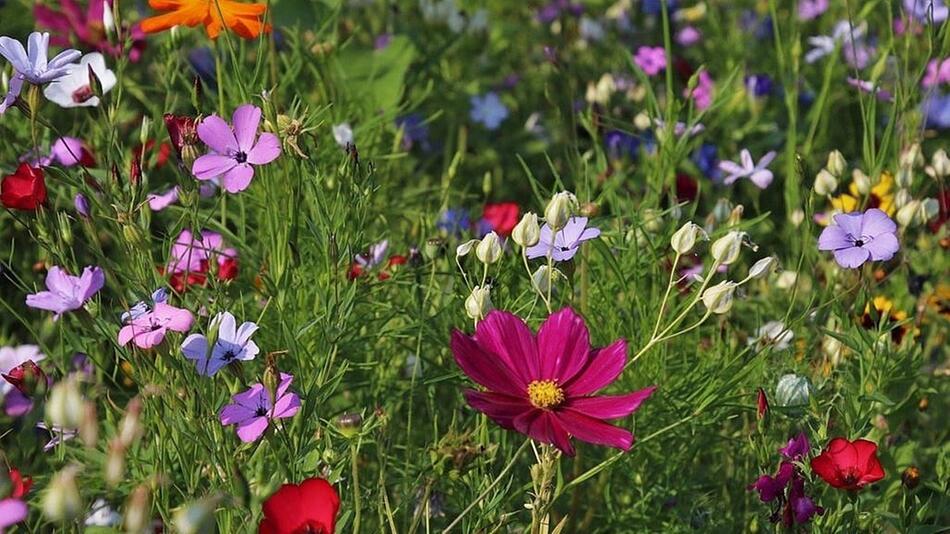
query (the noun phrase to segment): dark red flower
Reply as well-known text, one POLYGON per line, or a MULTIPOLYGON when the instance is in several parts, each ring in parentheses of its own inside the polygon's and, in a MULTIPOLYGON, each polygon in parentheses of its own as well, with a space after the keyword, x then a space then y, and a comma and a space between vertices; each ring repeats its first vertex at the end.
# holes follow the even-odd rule
POLYGON ((857 490, 884 478, 885 474, 876 453, 877 445, 869 440, 859 439, 852 442, 842 437, 838 437, 831 440, 827 447, 822 453, 811 460, 812 470, 830 485, 838 489, 857 490))
POLYGON ((769 408, 769 405, 767 397, 763 388, 758 388, 757 401, 757 415, 759 419, 762 419, 766 414, 769 408))
POLYGON ((676 197, 678 202, 690 202, 696 199, 698 192, 698 184, 696 180, 689 175, 684 173, 679 173, 676 177, 676 197))
POLYGON ((340 504, 339 496, 333 487, 323 478, 310 478, 299 484, 284 484, 262 504, 264 517, 259 526, 259 534, 296 534, 300 533, 333 534, 335 530, 335 523, 340 504))
POLYGON ((499 236, 506 237, 510 235, 513 229, 519 221, 520 213, 520 209, 517 203, 511 202, 502 202, 498 203, 489 203, 484 206, 482 217, 491 225, 491 229, 496 232, 499 236))
POLYGON ((19 470, 15 468, 11 468, 9 471, 9 476, 12 486, 11 493, 6 497, 14 499, 22 499, 29 491, 32 485, 32 479, 29 477, 23 477, 19 470))
POLYGON ((169 114, 165 114, 163 117, 172 147, 174 148, 180 160, 189 165, 199 156, 198 147, 199 141, 197 133, 197 119, 193 117, 169 114))
POLYGON ((929 227, 932 232, 935 233, 939 232, 940 228, 950 219, 950 188, 942 190, 937 197, 939 209, 938 216, 929 223, 929 227))
POLYGON ((39 366, 32 360, 27 361, 12 369, 7 373, 1 375, 5 380, 12 385, 24 395, 30 397, 45 390, 47 383, 47 379, 45 374, 39 366))
POLYGON ((26 163, 21 163, 14 173, 4 177, 0 186, 0 199, 6 208, 30 211, 35 211, 40 205, 46 201, 47 193, 43 170, 37 167, 33 167, 26 163))

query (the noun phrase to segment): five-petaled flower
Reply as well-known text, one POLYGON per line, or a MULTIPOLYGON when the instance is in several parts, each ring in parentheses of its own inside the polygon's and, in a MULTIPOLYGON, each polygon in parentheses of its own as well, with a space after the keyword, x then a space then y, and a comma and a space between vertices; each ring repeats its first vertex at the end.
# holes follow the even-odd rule
POLYGON ((886 261, 891 259, 900 248, 896 234, 897 226, 884 212, 875 207, 862 213, 843 213, 834 216, 834 223, 823 230, 818 241, 818 250, 833 251, 835 259, 840 266, 846 268, 858 268, 867 261, 886 261))
POLYGON ((79 309, 96 293, 103 287, 105 279, 103 271, 98 267, 85 267, 81 276, 72 276, 60 267, 54 266, 48 270, 45 282, 47 290, 26 296, 26 304, 31 307, 55 312, 55 318, 66 312, 79 309))
POLYGON ((49 33, 32 32, 28 39, 28 43, 26 48, 18 41, 6 36, 0 36, 0 55, 7 59, 14 69, 14 74, 9 82, 8 93, 0 103, 0 114, 4 113, 9 106, 17 99, 26 81, 37 86, 48 84, 60 78, 68 73, 68 65, 80 57, 81 53, 77 50, 69 49, 58 54, 52 60, 48 60, 49 33))
POLYGON ((237 326, 235 318, 230 312, 221 312, 211 321, 211 330, 217 330, 217 337, 209 348, 210 340, 204 334, 192 334, 187 337, 182 344, 181 349, 187 359, 195 361, 198 373, 207 376, 213 376, 218 370, 235 361, 246 361, 254 359, 259 352, 258 346, 250 338, 257 331, 258 327, 255 323, 247 321, 237 326))
POLYGON ((0 184, 0 200, 6 208, 27 211, 34 211, 47 200, 47 190, 45 184, 45 175, 41 168, 32 166, 23 161, 13 174, 5 176, 0 184))
POLYGON ((310 532, 324 534, 333 534, 340 505, 340 498, 331 484, 322 478, 309 478, 298 484, 284 484, 263 503, 263 518, 259 526, 259 534, 290 534, 302 532, 310 532))
POLYGON ((149 0, 149 6, 157 10, 169 12, 141 20, 141 29, 146 33, 157 33, 179 25, 191 27, 204 26, 208 36, 214 40, 218 37, 223 27, 227 27, 240 36, 246 39, 256 39, 261 33, 270 31, 270 26, 261 21, 267 9, 266 4, 256 3, 244 3, 232 0, 149 0))
POLYGON ((280 373, 280 381, 272 402, 271 395, 262 383, 257 383, 247 390, 232 396, 233 403, 224 407, 221 412, 219 418, 222 425, 237 425, 237 436, 244 442, 253 442, 261 437, 269 425, 270 419, 278 419, 291 417, 296 414, 300 407, 300 398, 289 389, 294 376, 286 373, 280 373))
POLYGON ((219 116, 212 115, 204 119, 197 127, 198 137, 212 149, 211 153, 202 156, 193 161, 192 172, 200 181, 221 177, 220 184, 227 192, 234 193, 242 191, 248 187, 254 175, 254 166, 268 164, 281 154, 280 142, 276 135, 269 133, 263 133, 258 137, 257 133, 261 118, 261 109, 253 105, 247 104, 238 107, 232 115, 233 129, 219 116))
POLYGON ((756 164, 753 160, 751 154, 748 149, 743 149, 740 154, 740 163, 729 161, 721 161, 719 164, 719 169, 728 174, 723 180, 724 184, 728 185, 732 184, 741 178, 747 178, 755 184, 759 189, 766 189, 771 183, 773 179, 773 173, 767 168, 776 156, 776 152, 772 151, 766 153, 756 164))
POLYGON ((452 333, 451 346, 457 365, 474 381, 484 387, 486 391, 466 390, 465 397, 470 406, 485 414, 502 427, 520 432, 539 442, 553 445, 570 457, 574 454, 571 436, 586 442, 628 450, 635 439, 630 431, 604 422, 629 416, 654 392, 655 386, 618 396, 592 396, 611 383, 622 373, 627 360, 625 340, 621 339, 604 348, 592 348, 584 320, 569 307, 547 317, 535 335, 521 319, 508 312, 493 310, 478 324, 474 335, 470 336, 456 330, 452 333))
POLYGON ((153 309, 130 320, 120 329, 117 342, 121 345, 127 345, 131 340, 138 347, 144 349, 152 348, 160 344, 169 331, 186 332, 191 328, 193 321, 193 316, 190 311, 172 306, 162 302, 155 304, 153 309))
POLYGON ((571 217, 564 227, 554 234, 549 224, 542 226, 538 243, 526 249, 527 257, 532 259, 551 256, 553 260, 558 262, 570 260, 575 256, 583 242, 597 238, 601 232, 598 228, 587 228, 587 217, 571 217))
POLYGON ((869 440, 861 439, 850 441, 840 436, 831 440, 827 447, 822 453, 811 460, 811 467, 814 472, 830 485, 835 488, 855 491, 884 478, 885 473, 877 456, 877 445, 869 440))

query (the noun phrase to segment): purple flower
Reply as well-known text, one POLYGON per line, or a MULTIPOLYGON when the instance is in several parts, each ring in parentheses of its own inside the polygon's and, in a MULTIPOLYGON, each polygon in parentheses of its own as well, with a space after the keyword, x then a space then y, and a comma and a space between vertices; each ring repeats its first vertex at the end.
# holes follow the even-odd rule
POLYGON ((232 396, 233 403, 224 407, 221 412, 219 418, 222 425, 237 424, 237 434, 241 441, 246 443, 255 441, 260 438, 267 428, 271 419, 287 418, 296 414, 300 407, 300 399, 296 394, 288 390, 293 379, 292 375, 285 373, 280 373, 281 380, 275 393, 273 404, 269 393, 261 383, 257 383, 247 390, 232 396))
POLYGON ((126 312, 122 313, 120 320, 123 325, 127 324, 132 320, 136 319, 152 311, 154 305, 167 302, 168 296, 168 290, 164 288, 158 288, 151 294, 152 305, 144 301, 140 301, 135 304, 126 312))
POLYGON ((601 231, 597 228, 586 228, 588 219, 584 217, 571 217, 565 226, 552 237, 552 228, 546 223, 541 229, 539 242, 526 250, 527 258, 534 258, 551 256, 553 260, 558 262, 570 260, 575 256, 581 244, 585 241, 596 238, 600 235, 601 231))
POLYGON ((824 511, 822 507, 816 506, 812 500, 804 494, 804 479, 799 476, 794 476, 789 487, 788 498, 788 505, 783 516, 783 523, 788 526, 795 524, 804 524, 811 520, 814 515, 823 515, 824 511))
POLYGON ((768 165, 772 162, 776 155, 776 151, 771 151, 767 153, 755 164, 748 149, 743 149, 740 154, 740 163, 729 161, 721 161, 719 164, 719 169, 729 174, 723 180, 724 184, 731 185, 741 178, 749 178, 755 185, 761 189, 766 189, 771 183, 773 179, 773 173, 767 169, 768 165))
POLYGON ((712 103, 714 83, 710 75, 707 71, 701 71, 698 76, 698 82, 695 88, 691 90, 688 88, 684 89, 684 96, 693 99, 696 106, 697 110, 702 111, 708 108, 712 103))
POLYGON ((634 59, 637 65, 649 76, 654 76, 658 74, 666 68, 666 55, 663 47, 654 47, 642 46, 637 49, 634 59))
POLYGON ((782 462, 778 471, 775 476, 765 475, 760 476, 755 482, 748 487, 749 490, 754 490, 758 491, 761 502, 770 502, 783 496, 785 488, 794 473, 794 465, 789 462, 782 462))
POLYGON ((926 73, 921 82, 922 87, 927 88, 938 86, 942 84, 950 84, 950 57, 943 59, 933 59, 928 63, 926 73))
POLYGON ((702 39, 702 34, 698 29, 693 26, 686 26, 677 31, 675 38, 676 42, 681 46, 688 47, 695 45, 702 39))
POLYGON ((263 133, 258 137, 257 133, 261 117, 261 109, 251 104, 244 104, 235 110, 232 117, 233 129, 217 115, 212 115, 204 119, 197 127, 198 137, 213 150, 209 153, 196 159, 191 170, 197 179, 204 181, 221 176, 220 184, 227 192, 234 193, 242 191, 248 187, 254 175, 254 166, 267 164, 276 159, 281 153, 280 142, 276 135, 269 133, 263 133))
POLYGON ((851 77, 847 77, 848 84, 865 93, 874 94, 878 100, 888 102, 893 101, 893 96, 889 91, 877 86, 870 81, 861 80, 851 77))
POLYGON ((244 322, 237 328, 235 318, 230 312, 223 312, 216 315, 211 324, 211 330, 217 330, 217 338, 209 353, 209 339, 201 334, 193 334, 187 337, 181 345, 181 349, 187 359, 195 361, 199 374, 206 376, 213 376, 217 371, 234 361, 248 361, 254 359, 259 352, 259 348, 250 338, 257 331, 258 327, 254 322, 244 322))
POLYGON ((48 452, 59 444, 74 438, 78 435, 78 429, 66 428, 58 426, 48 426, 45 421, 41 421, 36 424, 36 428, 44 430, 50 434, 50 440, 44 445, 43 450, 44 452, 48 452))
POLYGON ((117 340, 120 345, 125 345, 132 341, 138 348, 147 349, 159 345, 169 331, 186 332, 191 328, 193 321, 193 316, 190 311, 172 306, 165 303, 157 303, 153 309, 132 319, 120 329, 117 340))
POLYGON ((481 124, 489 130, 496 130, 509 114, 508 110, 496 93, 490 92, 483 96, 477 95, 470 96, 470 117, 473 121, 481 124))
POLYGON ((437 223, 439 229, 447 234, 454 236, 458 236, 469 229, 470 225, 470 220, 466 209, 458 208, 450 208, 443 211, 437 223))
POLYGON ((829 6, 829 0, 799 0, 797 8, 798 10, 798 18, 803 21, 813 20, 825 12, 829 6))
POLYGON ((945 129, 950 128, 950 94, 942 96, 932 95, 924 100, 921 105, 921 110, 925 118, 925 122, 928 128, 945 129))
POLYGON ((803 432, 796 437, 789 439, 787 445, 778 451, 786 458, 792 460, 801 460, 810 452, 810 444, 806 434, 803 432))
POLYGON ((81 139, 66 136, 58 139, 51 145, 50 163, 56 162, 65 167, 70 167, 82 163, 87 160, 92 160, 92 157, 85 148, 81 139))
POLYGON ((69 49, 58 54, 52 60, 48 60, 49 33, 32 32, 28 39, 28 43, 26 48, 18 41, 6 36, 0 36, 0 55, 9 61, 13 68, 14 74, 9 83, 8 93, 0 103, 0 114, 3 114, 19 95, 25 82, 37 85, 43 85, 54 81, 68 73, 68 65, 80 57, 81 53, 77 50, 69 49))
POLYGON ((388 240, 383 240, 371 246, 366 253, 356 255, 355 260, 356 264, 365 269, 369 269, 379 265, 385 260, 388 249, 388 240))
POLYGON ((818 241, 818 250, 833 251, 835 259, 840 266, 846 268, 856 268, 868 261, 886 261, 891 259, 900 248, 896 233, 896 224, 881 209, 873 208, 863 213, 852 213, 838 214, 834 216, 834 223, 823 230, 818 241))
POLYGON ((175 186, 163 193, 150 193, 146 196, 150 209, 153 211, 161 211, 179 200, 179 187, 175 186))
POLYGON ((771 78, 764 74, 753 74, 745 77, 745 83, 747 91, 755 97, 759 98, 767 96, 772 93, 773 86, 773 82, 771 78))
POLYGON ((78 309, 103 287, 105 279, 102 270, 98 267, 86 267, 81 276, 72 276, 58 266, 53 266, 48 271, 45 282, 47 290, 26 296, 26 304, 31 307, 55 312, 55 317, 58 318, 61 314, 78 309))
POLYGON ((904 11, 909 15, 925 23, 929 23, 932 19, 934 23, 940 23, 946 20, 950 14, 950 8, 945 5, 943 0, 903 0, 904 11))
POLYGON ((175 243, 171 248, 169 264, 166 271, 171 274, 188 272, 193 273, 201 273, 207 271, 210 260, 217 258, 219 265, 228 259, 237 258, 237 251, 232 248, 224 248, 223 237, 218 233, 206 230, 202 230, 197 236, 193 236, 192 232, 186 229, 182 231, 175 243))
POLYGON ((89 201, 87 197, 81 193, 79 193, 74 196, 74 207, 76 211, 81 217, 86 218, 90 217, 90 205, 89 201))
POLYGON ((22 500, 10 497, 8 498, 0 499, 0 532, 7 528, 25 520, 28 514, 28 505, 22 500))

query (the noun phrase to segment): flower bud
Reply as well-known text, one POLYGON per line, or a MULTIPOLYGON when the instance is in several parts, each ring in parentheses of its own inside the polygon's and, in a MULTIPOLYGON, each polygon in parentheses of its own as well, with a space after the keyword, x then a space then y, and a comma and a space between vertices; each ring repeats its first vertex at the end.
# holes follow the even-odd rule
POLYGON ((573 215, 578 205, 578 201, 576 197, 573 193, 562 191, 554 195, 544 211, 545 220, 551 227, 554 231, 562 229, 573 215))
POLYGON ((898 187, 903 188, 907 188, 911 187, 913 183, 914 173, 913 168, 909 167, 900 167, 897 172, 896 177, 896 183, 898 187))
POLYGON ((805 214, 802 209, 796 209, 791 211, 788 216, 790 221, 795 227, 799 227, 804 220, 805 214))
POLYGON ((81 423, 78 428, 80 437, 84 445, 88 447, 94 447, 98 439, 98 421, 95 403, 87 401, 82 405, 82 418, 81 423))
POLYGON ((42 501, 42 509, 45 517, 52 522, 68 522, 76 518, 82 512, 82 505, 76 481, 76 475, 80 467, 71 464, 54 475, 45 492, 42 501))
POLYGON ((950 176, 950 160, 945 149, 941 149, 932 154, 931 165, 928 173, 933 177, 938 179, 950 176))
POLYGON ((899 209, 910 203, 913 199, 909 191, 905 189, 899 189, 894 196, 894 204, 897 209, 899 209))
POLYGON ((730 227, 737 225, 741 222, 744 211, 744 206, 738 203, 732 210, 727 218, 726 225, 730 227))
POLYGON ((671 245, 674 251, 678 254, 688 254, 693 248, 697 239, 701 237, 705 239, 708 237, 703 229, 699 226, 689 221, 674 233, 671 239, 671 245))
POLYGON ((787 290, 793 288, 798 278, 797 272, 793 271, 784 271, 779 274, 775 282, 776 287, 780 289, 787 290))
POLYGON ((126 532, 145 532, 151 522, 151 497, 148 485, 142 484, 135 488, 126 502, 124 522, 126 532))
POLYGON ((486 264, 491 264, 497 262, 501 257, 503 252, 499 236, 493 230, 483 237, 476 247, 476 255, 479 260, 486 264))
POLYGON ((345 437, 352 438, 358 435, 363 423, 363 419, 360 413, 345 413, 337 418, 336 423, 337 428, 345 437))
POLYGON ((652 122, 648 114, 644 112, 640 112, 634 119, 634 124, 637 129, 642 131, 648 129, 652 126, 652 122))
POLYGON ((901 167, 912 169, 923 164, 924 160, 921 148, 919 143, 915 143, 901 154, 899 161, 901 167))
POLYGON ((845 159, 839 150, 834 150, 829 153, 826 165, 826 169, 835 177, 839 177, 843 175, 846 169, 847 164, 845 159))
POLYGON ((521 219, 513 229, 511 235, 512 239, 519 245, 526 248, 536 245, 540 238, 540 228, 537 215, 532 212, 528 212, 523 215, 521 219))
POLYGON ((927 198, 922 201, 922 205, 921 210, 922 211, 923 223, 930 220, 938 215, 940 210, 939 202, 934 198, 927 198))
POLYGON ((479 244, 479 240, 472 239, 457 246, 456 251, 456 259, 463 257, 469 254, 474 247, 479 244))
POLYGON ((901 476, 902 485, 909 490, 913 490, 919 485, 920 479, 920 470, 915 466, 908 466, 903 472, 901 476))
POLYGON ((174 523, 177 532, 184 534, 212 534, 216 532, 215 509, 220 499, 213 496, 190 503, 184 507, 176 511, 174 515, 174 523))
POLYGON ((778 405, 784 407, 798 407, 807 405, 812 391, 812 387, 808 379, 805 377, 794 374, 786 374, 781 377, 776 386, 775 399, 778 405))
POLYGON ((738 258, 745 233, 740 231, 733 230, 716 240, 711 247, 712 256, 720 265, 728 265, 734 263, 738 258))
POLYGON ((90 205, 89 201, 87 197, 81 193, 77 193, 74 198, 74 207, 76 211, 81 217, 86 218, 90 218, 90 205))
POLYGON ((750 269, 748 275, 748 279, 758 279, 767 276, 773 272, 778 264, 778 260, 773 256, 768 256, 757 261, 750 269))
POLYGON ((919 222, 922 208, 921 202, 917 200, 911 200, 898 210, 895 219, 901 227, 909 227, 919 222))
POLYGON ((482 320, 493 307, 490 297, 490 286, 487 285, 483 286, 475 286, 470 295, 465 302, 465 307, 467 315, 472 319, 477 321, 482 320))
POLYGON ((78 382, 75 378, 70 377, 54 385, 47 401, 45 415, 47 424, 52 426, 70 429, 76 429, 82 424, 84 400, 80 391, 78 382))
POLYGON ((46 392, 47 386, 47 377, 40 367, 32 360, 27 361, 12 369, 7 373, 2 375, 2 379, 13 386, 24 395, 28 397, 41 397, 46 392))
POLYGON ((431 260, 437 259, 443 256, 445 251, 445 242, 442 238, 431 238, 426 241, 423 247, 423 254, 426 259, 431 260))
POLYGON ((142 408, 142 402, 140 397, 136 396, 129 401, 126 407, 126 412, 119 425, 117 437, 124 447, 129 447, 139 438, 142 433, 142 427, 140 419, 142 408))
POLYGON ((716 285, 706 289, 702 296, 703 303, 711 313, 720 314, 727 313, 731 308, 733 304, 733 295, 738 284, 732 281, 723 281, 716 285))
POLYGON ((549 270, 547 265, 541 265, 532 276, 532 284, 539 294, 546 296, 553 286, 553 284, 556 279, 565 277, 562 272, 556 268, 549 270))
POLYGON ((836 190, 838 185, 837 180, 833 174, 828 169, 822 169, 817 175, 813 186, 815 193, 822 196, 826 196, 831 194, 836 190))
POLYGON ((852 171, 852 180, 858 193, 861 195, 868 195, 872 187, 871 184, 870 177, 860 169, 857 168, 852 171))
POLYGON ((109 486, 113 487, 122 482, 125 478, 125 467, 126 451, 118 437, 110 441, 106 455, 104 470, 104 479, 109 486))

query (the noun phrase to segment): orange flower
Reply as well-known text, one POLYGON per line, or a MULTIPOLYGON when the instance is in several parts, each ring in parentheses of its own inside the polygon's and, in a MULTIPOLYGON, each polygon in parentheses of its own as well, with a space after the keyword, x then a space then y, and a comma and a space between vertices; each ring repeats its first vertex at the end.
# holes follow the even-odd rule
POLYGON ((266 5, 257 3, 248 4, 230 0, 149 0, 149 4, 153 9, 171 12, 141 20, 141 28, 146 33, 155 33, 167 30, 177 25, 192 27, 204 25, 208 36, 213 39, 217 38, 224 25, 242 37, 255 40, 262 32, 270 32, 270 26, 260 21, 266 10, 266 5))

